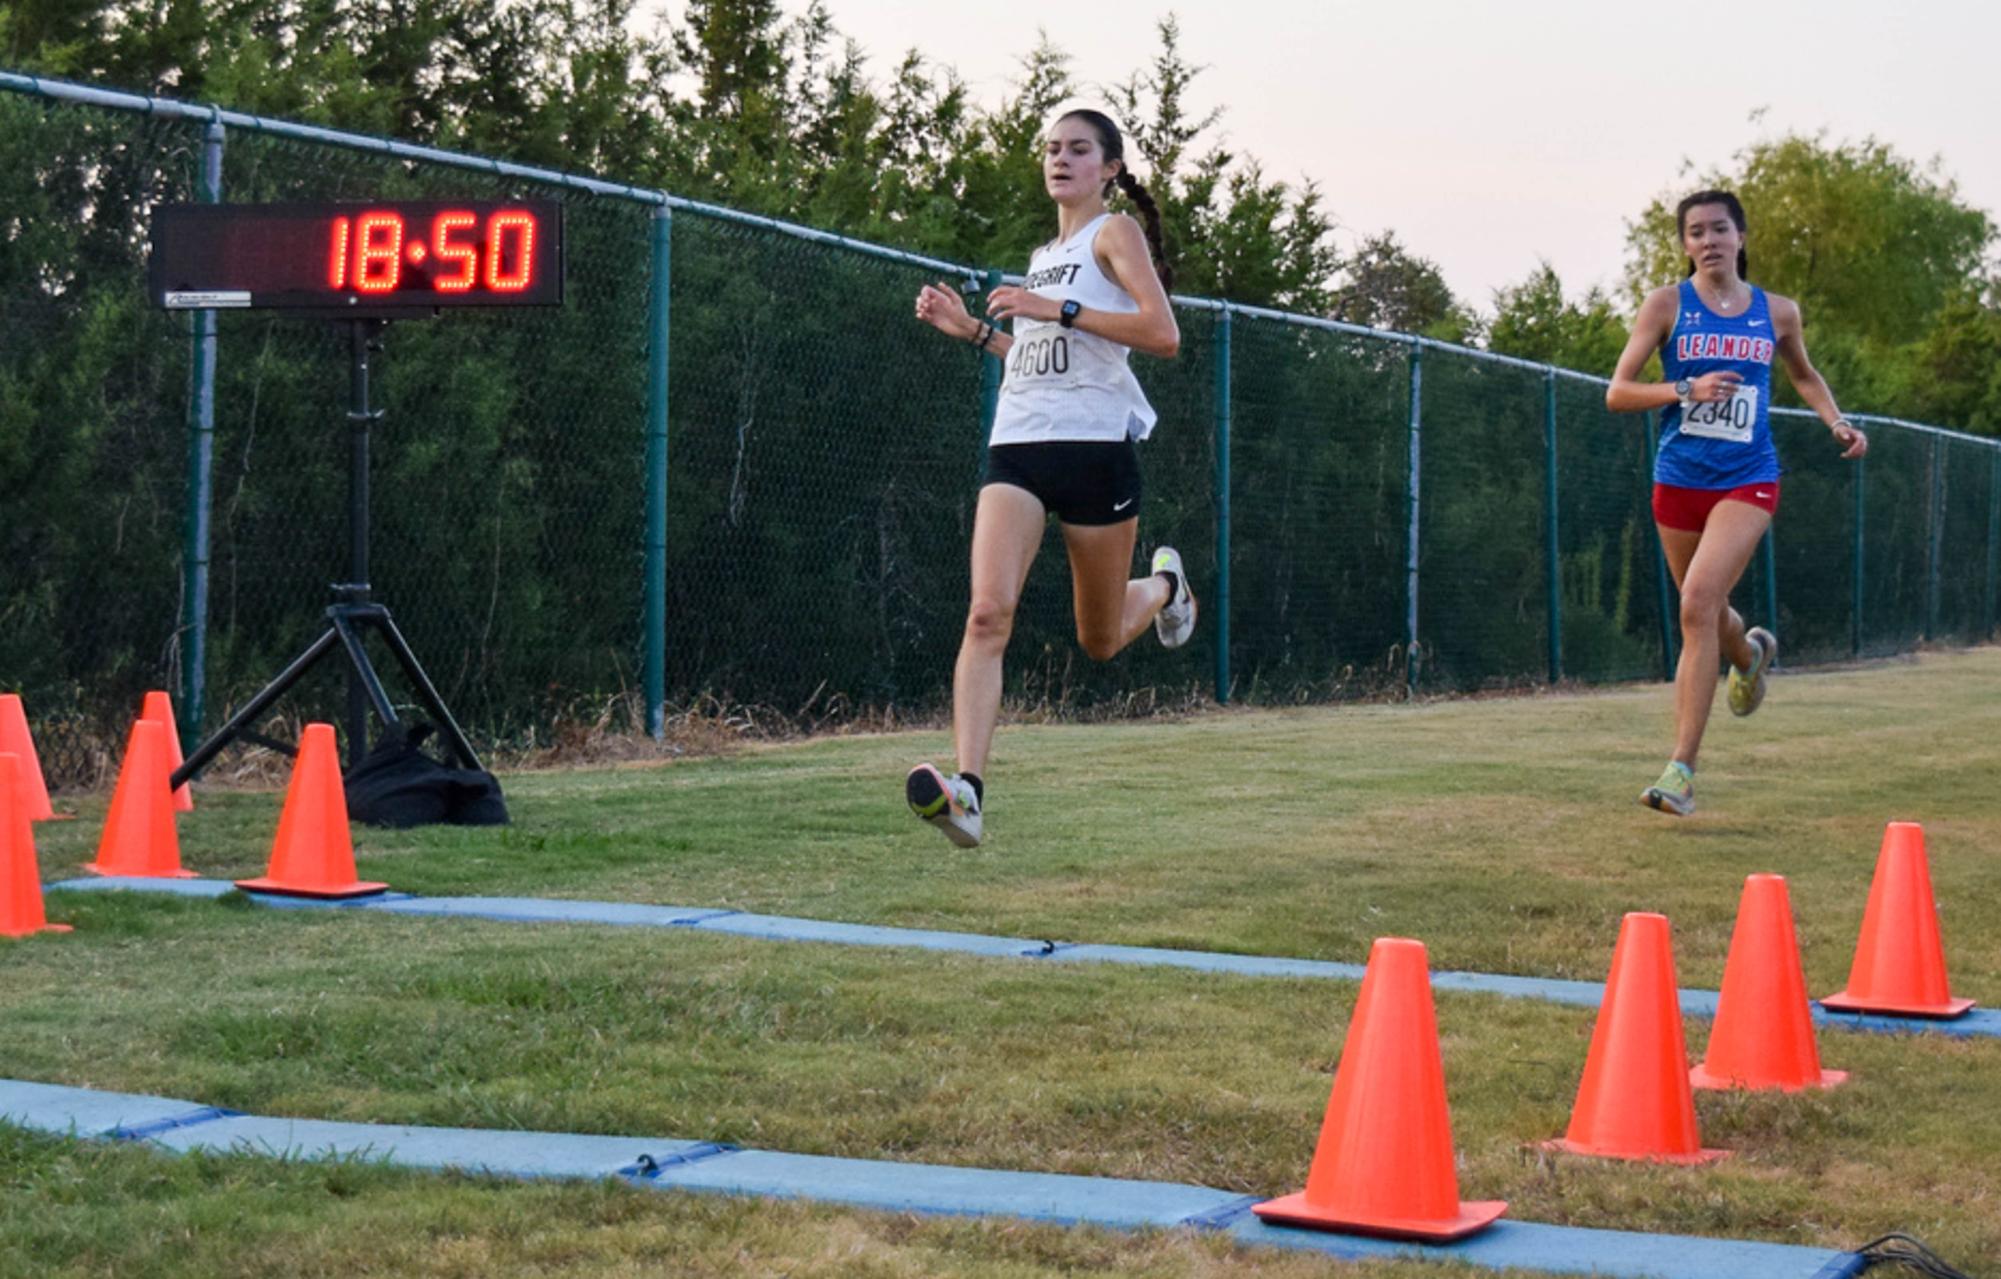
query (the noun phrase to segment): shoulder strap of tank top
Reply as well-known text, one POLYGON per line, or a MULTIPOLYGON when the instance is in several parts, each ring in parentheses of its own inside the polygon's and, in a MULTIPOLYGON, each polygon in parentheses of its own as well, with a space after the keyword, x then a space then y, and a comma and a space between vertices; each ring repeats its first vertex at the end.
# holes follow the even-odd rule
POLYGON ((1112 215, 1109 209, 1098 215, 1077 232, 1073 239, 1081 240, 1087 245, 1093 245, 1097 235, 1104 224, 1112 215))

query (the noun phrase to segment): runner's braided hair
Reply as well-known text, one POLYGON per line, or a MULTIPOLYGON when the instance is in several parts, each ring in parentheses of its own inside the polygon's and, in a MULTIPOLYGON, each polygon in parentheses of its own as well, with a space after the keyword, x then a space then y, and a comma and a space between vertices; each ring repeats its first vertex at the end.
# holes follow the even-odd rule
POLYGON ((1066 112, 1060 119, 1080 119, 1098 135, 1105 162, 1119 161, 1122 169, 1106 187, 1104 193, 1108 197, 1114 185, 1128 197, 1141 214, 1153 265, 1164 289, 1171 292, 1174 278, 1174 271, 1168 259, 1158 203, 1132 173, 1130 164, 1125 160, 1122 135, 1114 122, 1104 114, 1093 109, 1082 108, 1066 112))
MULTIPOLYGON (((1685 236, 1687 213, 1700 205, 1717 204, 1724 206, 1740 234, 1747 232, 1747 222, 1744 208, 1736 195, 1728 191, 1712 189, 1697 192, 1681 200, 1676 209, 1677 231, 1678 239, 1685 236)), ((1738 277, 1748 281, 1748 257, 1746 251, 1740 248, 1736 264, 1738 277)), ((1685 276, 1693 276, 1695 269, 1694 260, 1688 259, 1685 276)))

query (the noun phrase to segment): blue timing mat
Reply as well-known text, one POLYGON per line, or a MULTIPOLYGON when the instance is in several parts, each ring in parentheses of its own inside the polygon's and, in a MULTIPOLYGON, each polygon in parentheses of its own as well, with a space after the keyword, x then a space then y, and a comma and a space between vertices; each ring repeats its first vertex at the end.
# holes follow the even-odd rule
POLYGON ((120 1133, 164 1131, 183 1124, 207 1121, 222 1113, 197 1102, 0 1079, 0 1119, 33 1131, 83 1137, 102 1137, 120 1133))
MULTIPOLYGON (((1364 965, 1329 961, 1101 944, 1073 944, 978 934, 855 924, 701 908, 535 898, 424 897, 390 894, 335 902, 252 893, 258 904, 290 909, 338 909, 518 922, 577 923, 684 929, 773 940, 924 949, 999 958, 1031 958, 1064 963, 1113 963, 1247 976, 1360 981, 1364 965)), ((1433 990, 1477 993, 1596 1008, 1603 998, 1602 983, 1440 970, 1431 974, 1433 990)), ((1933 1033, 1962 1038, 2001 1037, 2001 1011, 1976 1009, 1953 1020, 1830 1012, 1815 1004, 1811 1011, 1817 1026, 1889 1034, 1933 1033)), ((47 886, 52 891, 143 891, 191 897, 219 897, 235 888, 227 881, 103 877, 63 881, 47 886)), ((1714 1017, 1718 992, 1686 989, 1680 992, 1680 1008, 1686 1016, 1714 1017)))
POLYGON ((1468 1239, 1444 1246, 1419 1245, 1268 1225, 1249 1215, 1254 1198, 1195 1185, 776 1153, 672 1139, 401 1126, 248 1116, 184 1101, 0 1079, 0 1120, 42 1132, 138 1141, 175 1153, 199 1150, 291 1159, 349 1158, 429 1171, 448 1169, 523 1179, 597 1179, 616 1177, 653 1189, 792 1199, 891 1212, 1020 1219, 1053 1224, 1222 1230, 1244 1246, 1314 1251, 1342 1259, 1405 1256, 1457 1261, 1485 1269, 1519 1268, 1621 1279, 1842 1279, 1862 1273, 1863 1257, 1826 1249, 1503 1221, 1468 1239))
POLYGON ((640 1163, 643 1156, 664 1164, 720 1149, 708 1143, 593 1135, 420 1127, 240 1116, 230 1116, 197 1126, 182 1127, 147 1138, 154 1144, 177 1153, 200 1150, 218 1153, 245 1153, 288 1159, 344 1158, 383 1161, 402 1167, 430 1170, 451 1169, 525 1179, 591 1179, 615 1176, 640 1163))
POLYGON ((1184 1225, 1205 1214, 1249 1203, 1243 1196, 1191 1185, 1056 1174, 1029 1173, 744 1150, 721 1157, 664 1169, 647 1182, 658 1188, 817 1201, 877 1210, 935 1215, 1005 1216, 1061 1225, 1091 1224, 1123 1229, 1184 1225))

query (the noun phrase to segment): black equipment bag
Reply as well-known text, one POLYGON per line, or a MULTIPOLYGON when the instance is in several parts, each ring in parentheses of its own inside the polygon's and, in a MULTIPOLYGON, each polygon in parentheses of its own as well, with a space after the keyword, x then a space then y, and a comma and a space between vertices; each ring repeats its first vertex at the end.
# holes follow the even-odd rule
POLYGON ((401 829, 424 824, 505 825, 509 819, 499 782, 491 771, 450 767, 421 750, 421 744, 436 728, 427 722, 408 722, 386 732, 364 759, 345 774, 345 794, 350 820, 401 829))

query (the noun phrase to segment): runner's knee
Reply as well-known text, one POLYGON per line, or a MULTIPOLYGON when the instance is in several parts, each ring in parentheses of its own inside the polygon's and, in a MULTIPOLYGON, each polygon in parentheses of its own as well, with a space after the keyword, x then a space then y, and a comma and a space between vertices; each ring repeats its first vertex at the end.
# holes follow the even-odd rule
POLYGON ((994 600, 974 599, 970 606, 965 627, 965 639, 968 643, 986 645, 1005 645, 1011 634, 1015 608, 1011 605, 994 600))
POLYGON ((1708 587, 1685 584, 1680 603, 1680 621, 1685 632, 1701 629, 1718 627, 1728 606, 1726 593, 1708 587))
POLYGON ((1122 647, 1121 638, 1116 631, 1080 623, 1077 630, 1077 638, 1087 655, 1095 661, 1108 661, 1119 653, 1122 647))

